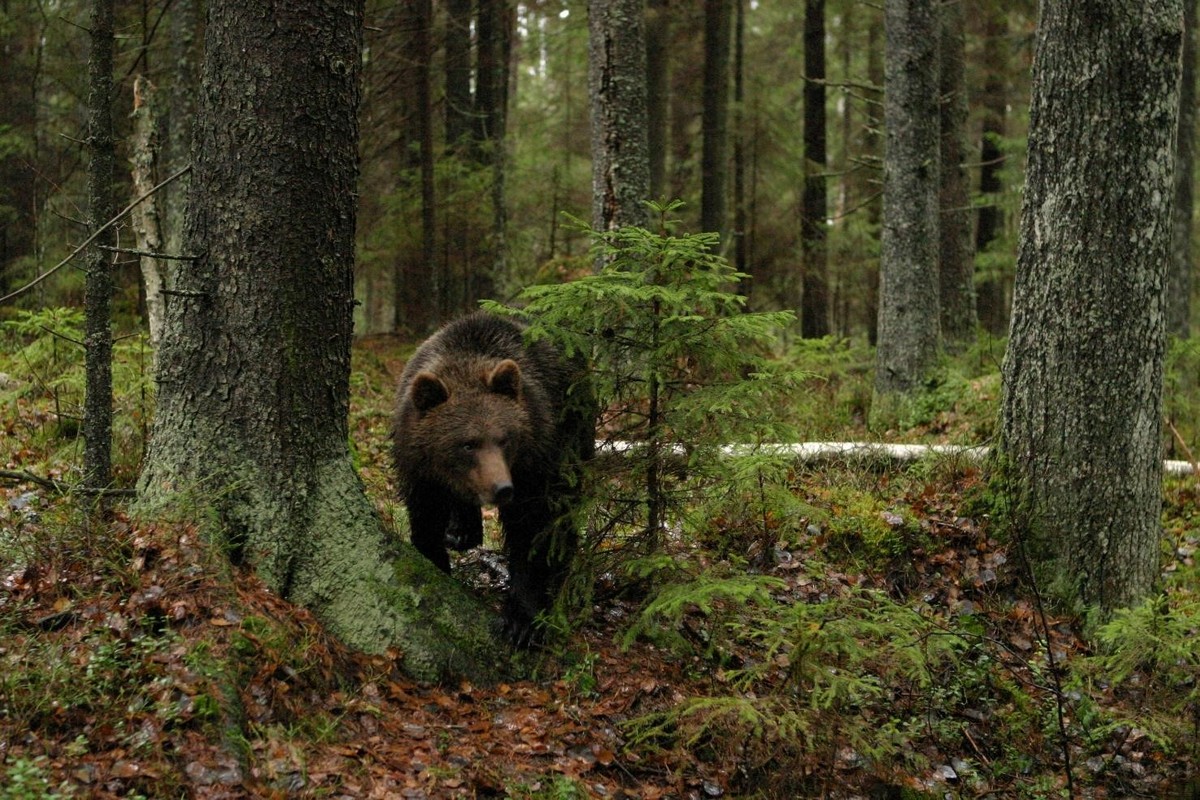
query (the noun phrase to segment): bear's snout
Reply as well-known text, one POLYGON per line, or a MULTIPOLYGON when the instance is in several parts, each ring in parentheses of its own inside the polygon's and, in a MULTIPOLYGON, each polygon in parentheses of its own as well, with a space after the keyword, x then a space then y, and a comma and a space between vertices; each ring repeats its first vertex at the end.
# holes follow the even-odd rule
POLYGON ((501 506, 507 504, 513 499, 514 493, 514 488, 511 482, 505 482, 496 485, 493 489, 493 499, 495 504, 501 506))

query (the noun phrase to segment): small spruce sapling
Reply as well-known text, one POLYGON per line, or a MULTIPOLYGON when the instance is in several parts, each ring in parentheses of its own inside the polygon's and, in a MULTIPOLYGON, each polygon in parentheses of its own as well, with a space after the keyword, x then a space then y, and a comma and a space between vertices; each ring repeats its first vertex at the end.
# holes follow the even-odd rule
MULTIPOLYGON (((715 505, 734 504, 743 518, 747 504, 787 495, 764 491, 764 485, 781 483, 791 463, 759 446, 797 438, 779 411, 802 378, 771 357, 783 328, 795 321, 792 312, 749 313, 736 289, 744 277, 716 252, 716 234, 677 234, 671 215, 681 204, 648 204, 657 223, 654 231, 634 226, 604 233, 573 220, 591 239, 599 271, 564 284, 531 286, 518 297, 533 336, 550 336, 568 355, 586 358, 602 415, 598 427, 601 440, 597 469, 614 464, 613 471, 592 482, 589 492, 596 499, 591 541, 619 539, 639 556, 659 552, 668 533, 692 533, 722 516, 715 505), (728 458, 728 446, 738 445, 738 458, 728 458)), ((773 544, 773 528, 784 515, 773 508, 749 516, 773 544)), ((492 303, 492 311, 516 313, 492 303)))

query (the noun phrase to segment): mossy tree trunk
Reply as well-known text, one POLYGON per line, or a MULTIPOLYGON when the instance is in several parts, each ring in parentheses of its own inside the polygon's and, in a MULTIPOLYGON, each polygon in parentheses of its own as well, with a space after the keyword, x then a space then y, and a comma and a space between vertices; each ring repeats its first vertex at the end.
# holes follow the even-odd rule
POLYGON ((389 541, 350 462, 348 421, 359 69, 363 5, 309 1, 280 4, 253 0, 215 0, 209 3, 202 87, 197 118, 184 249, 198 258, 180 271, 170 299, 159 360, 159 392, 154 434, 139 490, 148 509, 182 496, 210 511, 232 560, 252 566, 274 591, 313 610, 332 632, 354 647, 370 651, 399 648, 411 673, 426 679, 462 673, 480 681, 500 673, 487 612, 404 543, 389 541))
POLYGON ((1056 581, 1055 593, 1069 601, 1111 609, 1135 602, 1151 589, 1159 573, 1162 449, 1160 437, 1165 328, 1164 287, 1170 240, 1174 169, 1173 155, 1179 99, 1182 6, 1179 0, 1148 5, 1112 0, 1083 5, 1063 0, 1045 0, 1038 27, 1029 137, 1029 159, 1021 223, 1010 341, 1003 370, 1001 450, 1019 501, 1043 581, 1056 581))

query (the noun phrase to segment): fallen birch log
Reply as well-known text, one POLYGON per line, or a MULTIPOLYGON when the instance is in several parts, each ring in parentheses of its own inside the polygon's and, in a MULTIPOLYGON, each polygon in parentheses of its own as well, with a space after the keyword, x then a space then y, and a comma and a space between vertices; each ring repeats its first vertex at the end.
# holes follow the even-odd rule
MULTIPOLYGON (((792 454, 801 462, 815 462, 838 459, 876 461, 913 461, 930 455, 964 459, 973 463, 983 463, 991 449, 985 446, 901 444, 852 442, 804 442, 800 443, 770 443, 759 445, 726 445, 722 447, 723 454, 734 457, 753 453, 792 454)), ((625 453, 644 444, 638 442, 613 441, 597 443, 597 449, 602 452, 625 453)), ((1165 460, 1163 473, 1178 476, 1194 474, 1194 465, 1187 461, 1165 460)), ((677 444, 669 449, 673 455, 686 456, 687 447, 677 444)))

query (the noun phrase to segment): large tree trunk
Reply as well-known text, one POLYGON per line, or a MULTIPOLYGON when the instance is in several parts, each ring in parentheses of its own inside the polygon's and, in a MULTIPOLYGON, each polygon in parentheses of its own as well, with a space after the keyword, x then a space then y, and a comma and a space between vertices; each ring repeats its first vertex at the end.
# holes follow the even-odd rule
POLYGON ((1022 215, 1010 339, 1003 370, 1001 457, 1022 515, 1017 521, 1033 545, 1039 574, 1062 598, 1111 610, 1137 601, 1149 591, 1158 575, 1162 469, 1160 432, 1165 323, 1163 287, 1170 239, 1174 141, 1178 114, 1182 8, 1180 0, 1166 0, 1152 5, 1100 0, 1085 7, 1067 0, 1044 0, 1038 28, 1029 136, 1029 159, 1022 215))
POLYGON ((589 0, 589 91, 591 110, 591 147, 593 159, 593 227, 600 232, 629 225, 645 227, 648 218, 644 203, 649 197, 649 165, 647 131, 645 20, 643 0, 589 0))
POLYGON ((939 26, 940 164, 940 241, 939 254, 941 329, 943 340, 951 350, 960 350, 974 342, 977 324, 974 285, 971 214, 967 174, 964 164, 966 152, 966 126, 968 113, 965 72, 965 13, 961 0, 946 0, 939 5, 939 26))
MULTIPOLYGON (((107 488, 111 478, 112 371, 111 295, 114 288, 111 267, 114 254, 110 249, 116 241, 114 228, 109 227, 97 237, 87 255, 85 301, 86 385, 83 429, 85 485, 93 489, 107 488)), ((113 0, 93 0, 90 22, 91 53, 89 58, 88 131, 89 154, 88 185, 90 228, 96 232, 117 214, 114 186, 116 168, 112 118, 114 25, 113 0)))
POLYGON ((1167 283, 1167 332, 1184 339, 1190 335, 1192 275, 1192 235, 1194 208, 1194 161, 1196 130, 1196 81, 1197 43, 1196 38, 1197 0, 1184 0, 1184 39, 1182 59, 1182 77, 1180 93, 1180 112, 1178 128, 1171 261, 1167 283))
POLYGON ((825 65, 825 0, 807 0, 804 25, 804 56, 805 74, 804 97, 804 180, 801 215, 801 237, 803 261, 801 322, 802 335, 806 338, 819 338, 829 334, 828 258, 826 230, 827 204, 826 168, 827 160, 825 65))
POLYGON ((186 241, 197 260, 180 272, 169 310, 159 362, 159 394, 153 438, 139 493, 151 509, 174 498, 209 506, 218 523, 212 532, 235 562, 252 566, 274 591, 311 609, 332 632, 354 647, 374 652, 397 646, 410 672, 428 679, 461 672, 479 679, 496 675, 495 648, 488 626, 490 615, 406 544, 388 539, 350 462, 348 422, 358 99, 362 6, 309 1, 278 5, 256 0, 212 0, 208 5, 207 41, 186 241))
POLYGON ((878 339, 873 414, 881 414, 880 421, 890 418, 894 404, 920 388, 939 354, 938 204, 939 142, 937 60, 937 15, 932 0, 888 0, 885 9, 885 35, 886 39, 884 109, 886 140, 884 167, 884 194, 878 339))

